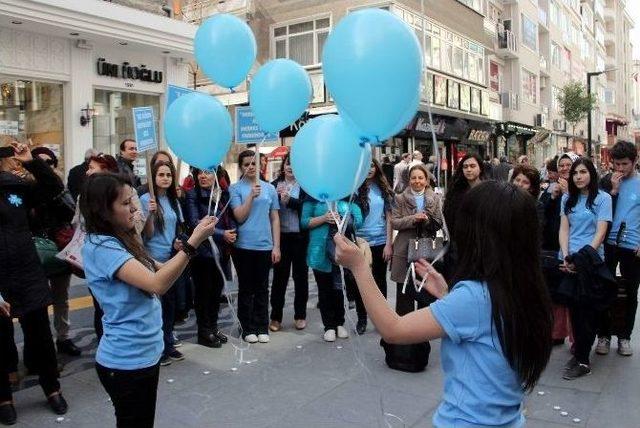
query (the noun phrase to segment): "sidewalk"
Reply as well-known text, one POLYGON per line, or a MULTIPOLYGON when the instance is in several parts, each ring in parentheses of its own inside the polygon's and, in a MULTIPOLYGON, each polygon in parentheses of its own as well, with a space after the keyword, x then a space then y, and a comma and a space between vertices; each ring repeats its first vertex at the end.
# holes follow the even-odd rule
MULTIPOLYGON (((271 335, 271 343, 252 345, 240 355, 230 343, 220 349, 208 349, 186 341, 181 349, 187 360, 161 368, 155 427, 271 427, 275 428, 320 427, 394 427, 431 426, 431 417, 441 398, 443 386, 439 355, 439 341, 432 342, 431 358, 427 370, 416 375, 389 370, 384 363, 384 353, 378 345, 379 337, 371 323, 365 336, 327 343, 322 340, 322 326, 315 305, 317 297, 312 294, 309 301, 308 328, 298 332, 292 327, 292 307, 285 309, 285 330, 271 335), (382 417, 383 412, 394 415, 386 416, 387 425, 382 417)), ((569 382, 561 378, 563 364, 571 357, 566 346, 555 349, 549 365, 536 389, 526 400, 527 427, 637 427, 640 418, 640 344, 636 337, 633 342, 636 356, 620 357, 615 352, 615 339, 609 356, 593 356, 591 376, 569 382)), ((112 404, 86 360, 81 371, 73 371, 61 379, 62 387, 71 409, 61 422, 45 407, 40 387, 30 387, 15 394, 20 427, 115 427, 112 404)), ((189 332, 182 328, 181 336, 189 332)), ((293 302, 289 293, 287 303, 293 302)), ((355 322, 355 311, 350 315, 355 322)))

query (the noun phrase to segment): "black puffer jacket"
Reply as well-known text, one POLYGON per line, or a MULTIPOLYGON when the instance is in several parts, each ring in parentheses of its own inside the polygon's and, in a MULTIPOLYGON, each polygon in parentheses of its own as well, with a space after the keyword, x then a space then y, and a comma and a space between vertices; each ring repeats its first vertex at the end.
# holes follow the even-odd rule
POLYGON ((23 165, 35 177, 37 184, 22 179, 8 172, 0 172, 0 292, 5 300, 11 304, 12 316, 17 317, 49 305, 51 301, 50 290, 32 238, 29 226, 29 210, 43 202, 50 201, 64 189, 63 184, 51 168, 38 158, 23 165))

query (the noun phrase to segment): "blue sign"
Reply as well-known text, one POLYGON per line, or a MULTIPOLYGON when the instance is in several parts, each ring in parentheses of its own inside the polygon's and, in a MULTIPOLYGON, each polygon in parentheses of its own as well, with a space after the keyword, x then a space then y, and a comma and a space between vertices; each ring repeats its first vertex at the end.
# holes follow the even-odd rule
POLYGON ((152 107, 138 107, 132 109, 133 113, 133 120, 136 143, 138 152, 143 152, 149 150, 157 150, 158 146, 158 142, 156 133, 154 113, 152 107))
POLYGON ((171 104, 178 98, 183 95, 191 93, 196 91, 186 88, 169 84, 167 85, 166 100, 166 109, 168 109, 171 104))
POLYGON ((238 144, 256 144, 265 141, 276 141, 280 136, 276 133, 267 133, 261 130, 258 124, 256 123, 254 115, 250 107, 236 107, 235 112, 235 142, 238 144))

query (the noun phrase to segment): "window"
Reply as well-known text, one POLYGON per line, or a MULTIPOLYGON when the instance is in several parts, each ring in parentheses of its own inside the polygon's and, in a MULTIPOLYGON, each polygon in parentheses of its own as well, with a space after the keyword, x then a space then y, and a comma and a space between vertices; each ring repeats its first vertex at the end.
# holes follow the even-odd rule
POLYGON ((551 61, 553 66, 559 69, 561 68, 561 49, 559 45, 552 41, 551 46, 551 61))
POLYGON ((562 55, 561 68, 564 73, 568 76, 571 72, 571 53, 568 49, 562 48, 562 55))
POLYGON ((276 58, 287 58, 295 61, 304 66, 308 66, 321 64, 323 47, 330 30, 331 23, 329 17, 325 17, 318 19, 274 27, 272 33, 274 52, 276 58))
POLYGON ((529 103, 536 104, 537 102, 537 76, 534 74, 523 68, 521 73, 522 95, 524 101, 529 103))
POLYGON ((64 131, 63 108, 63 84, 23 80, 3 76, 0 80, 0 134, 12 135, 23 141, 30 139, 37 146, 44 145, 53 151, 59 159, 58 170, 64 170, 64 131))
POLYGON ((559 26, 559 12, 558 7, 555 1, 554 0, 550 0, 549 6, 550 16, 551 22, 557 26, 559 26))
POLYGON ((560 87, 554 86, 552 88, 552 108, 554 112, 559 114, 561 113, 560 108, 559 98, 561 91, 560 87))
POLYGON ((533 51, 537 51, 537 39, 538 33, 537 24, 526 16, 527 15, 522 14, 522 43, 527 47, 533 50, 533 51))
POLYGON ((492 61, 491 60, 489 66, 490 72, 490 76, 489 83, 490 89, 496 92, 500 92, 501 84, 501 69, 500 65, 492 61))
POLYGON ((461 3, 476 11, 481 14, 483 13, 482 8, 482 1, 480 0, 457 0, 461 3))
POLYGON ((615 89, 611 88, 606 88, 604 91, 604 97, 605 103, 610 105, 615 104, 615 89))
POLYGON ((593 24, 593 13, 589 7, 587 7, 587 5, 583 3, 581 13, 582 11, 582 22, 587 29, 591 29, 593 24))

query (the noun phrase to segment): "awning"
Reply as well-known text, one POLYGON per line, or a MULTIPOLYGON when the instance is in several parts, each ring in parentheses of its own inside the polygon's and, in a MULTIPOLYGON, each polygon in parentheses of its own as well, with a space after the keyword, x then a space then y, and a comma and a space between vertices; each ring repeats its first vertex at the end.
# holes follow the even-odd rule
POLYGON ((457 117, 433 114, 433 126, 430 122, 428 113, 419 111, 412 123, 413 127, 409 132, 410 135, 420 139, 431 139, 431 130, 435 131, 436 137, 440 140, 445 140, 460 141, 469 140, 481 143, 486 142, 493 131, 493 126, 491 122, 472 120, 457 117))
POLYGON ((283 158, 287 156, 289 152, 289 147, 287 146, 279 146, 269 153, 268 158, 273 158, 271 159, 279 158, 283 158))
POLYGON ((514 134, 532 137, 537 134, 537 129, 531 126, 515 122, 503 122, 496 124, 496 133, 501 134, 514 134))

